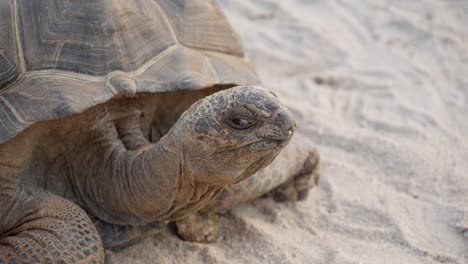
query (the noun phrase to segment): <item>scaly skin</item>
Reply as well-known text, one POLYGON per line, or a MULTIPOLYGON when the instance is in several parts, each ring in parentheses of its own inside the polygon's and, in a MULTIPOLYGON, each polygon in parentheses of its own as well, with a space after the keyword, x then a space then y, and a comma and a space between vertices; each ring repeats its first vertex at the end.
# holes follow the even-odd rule
MULTIPOLYGON (((18 192, 12 205, 7 212, 2 212, 2 223, 4 230, 0 237, 0 264, 13 263, 104 263, 104 252, 101 240, 94 226, 85 212, 75 204, 67 200, 39 189, 25 188, 18 192)), ((0 205, 6 205, 9 201, 3 200, 0 205)))
MULTIPOLYGON (((59 260, 63 263, 75 263, 68 256, 75 256, 76 263, 103 262, 101 242, 84 211, 76 205, 41 188, 63 195, 100 220, 111 224, 130 225, 143 225, 157 221, 163 223, 180 219, 201 209, 213 201, 225 186, 241 182, 269 164, 288 143, 294 131, 295 123, 292 116, 269 91, 257 87, 235 87, 204 98, 190 107, 158 142, 152 143, 142 134, 141 119, 147 112, 137 103, 130 103, 122 110, 122 105, 109 103, 97 107, 95 112, 89 112, 56 126, 59 133, 47 131, 42 135, 52 142, 43 149, 44 156, 54 156, 52 165, 46 162, 44 185, 31 188, 18 181, 20 169, 13 169, 11 175, 3 175, 8 169, 0 170, 0 188, 1 204, 10 210, 0 210, 0 260, 5 261, 29 261, 35 252, 41 252, 42 259, 59 260), (51 140, 47 133, 55 137, 51 140)), ((110 229, 100 229, 102 237, 112 235, 110 229)), ((29 179, 41 180, 40 174, 29 179)), ((27 174, 34 173, 34 166, 27 174)))
POLYGON ((238 87, 216 93, 197 102, 185 112, 167 134, 154 144, 149 142, 138 127, 142 109, 137 106, 130 106, 128 115, 115 120, 113 125, 104 124, 91 131, 92 139, 82 143, 66 160, 65 164, 69 164, 67 175, 75 189, 76 197, 85 208, 98 218, 108 223, 142 225, 156 221, 168 222, 178 219, 202 208, 212 200, 226 185, 242 181, 270 163, 291 138, 295 124, 291 114, 279 102, 274 96, 264 89, 251 87, 238 87), (255 124, 250 128, 243 130, 237 130, 225 123, 234 118, 241 118, 251 119, 255 124), (104 156, 106 162, 102 162, 104 156))

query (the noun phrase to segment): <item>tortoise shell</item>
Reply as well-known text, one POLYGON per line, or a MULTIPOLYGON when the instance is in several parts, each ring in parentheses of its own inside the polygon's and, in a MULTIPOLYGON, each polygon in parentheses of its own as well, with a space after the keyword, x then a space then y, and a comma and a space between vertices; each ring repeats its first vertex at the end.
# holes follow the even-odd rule
POLYGON ((80 112, 116 97, 132 97, 138 94, 202 89, 216 85, 258 85, 257 77, 245 54, 239 39, 214 1, 200 0, 36 0, 17 0, 0 2, 0 144, 7 142, 23 130, 39 121, 58 119, 80 112))

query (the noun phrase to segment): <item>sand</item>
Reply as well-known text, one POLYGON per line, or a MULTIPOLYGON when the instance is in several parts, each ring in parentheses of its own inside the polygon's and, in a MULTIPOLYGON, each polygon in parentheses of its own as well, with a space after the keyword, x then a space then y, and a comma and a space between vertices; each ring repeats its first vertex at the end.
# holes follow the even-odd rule
POLYGON ((261 0, 249 1, 219 0, 222 9, 240 35, 265 86, 276 92, 297 117, 300 131, 308 136, 318 145, 323 161, 322 174, 318 186, 305 202, 278 204, 268 199, 240 205, 222 219, 222 236, 217 243, 206 245, 181 241, 169 229, 120 251, 107 251, 109 263, 409 263, 468 263, 468 1, 457 0, 435 1, 369 1, 261 0))

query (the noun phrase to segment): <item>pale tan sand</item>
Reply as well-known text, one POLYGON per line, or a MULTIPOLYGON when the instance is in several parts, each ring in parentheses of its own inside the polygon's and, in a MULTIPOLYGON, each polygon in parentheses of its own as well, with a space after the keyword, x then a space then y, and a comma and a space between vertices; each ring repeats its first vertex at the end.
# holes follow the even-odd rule
POLYGON ((223 237, 218 243, 207 245, 184 242, 168 231, 118 252, 108 252, 110 263, 407 263, 468 263, 468 142, 468 1, 458 0, 434 1, 371 1, 259 0, 249 1, 219 0, 223 10, 242 38, 266 87, 276 91, 297 116, 301 129, 319 146, 323 160, 323 171, 319 186, 305 202, 294 204, 277 204, 267 199, 239 206, 223 219, 223 237))

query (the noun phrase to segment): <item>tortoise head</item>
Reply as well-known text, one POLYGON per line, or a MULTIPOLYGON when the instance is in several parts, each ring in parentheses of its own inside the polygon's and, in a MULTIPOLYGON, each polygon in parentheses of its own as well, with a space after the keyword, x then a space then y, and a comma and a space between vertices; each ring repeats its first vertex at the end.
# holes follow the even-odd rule
POLYGON ((181 118, 183 127, 181 135, 185 164, 197 181, 212 184, 224 184, 236 183, 248 177, 269 164, 286 145, 292 137, 296 126, 292 114, 282 105, 274 94, 260 87, 244 86, 238 86, 227 90, 221 91, 200 100, 188 109, 181 118))

